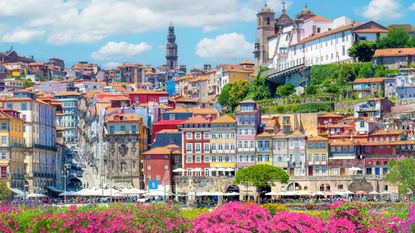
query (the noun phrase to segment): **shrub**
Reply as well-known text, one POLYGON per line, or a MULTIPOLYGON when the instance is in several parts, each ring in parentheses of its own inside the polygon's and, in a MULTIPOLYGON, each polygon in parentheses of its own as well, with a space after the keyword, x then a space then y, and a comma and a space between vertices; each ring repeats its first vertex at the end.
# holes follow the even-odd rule
POLYGON ((261 207, 270 211, 271 215, 275 215, 276 212, 284 211, 288 211, 288 207, 286 205, 275 203, 269 203, 261 205, 261 207))
POLYGON ((400 230, 405 233, 415 232, 415 205, 412 205, 409 209, 408 216, 407 214, 407 219, 402 225, 400 230))

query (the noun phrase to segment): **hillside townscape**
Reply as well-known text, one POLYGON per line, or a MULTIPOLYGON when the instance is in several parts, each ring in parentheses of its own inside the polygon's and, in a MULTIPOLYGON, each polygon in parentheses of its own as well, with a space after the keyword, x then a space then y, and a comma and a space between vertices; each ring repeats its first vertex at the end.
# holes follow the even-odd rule
POLYGON ((86 60, 70 64, 58 56, 43 60, 23 54, 13 47, 0 54, 0 175, 0 213, 0 232, 333 232, 413 232, 415 228, 415 159, 415 29, 412 24, 398 23, 384 25, 374 20, 358 22, 348 16, 326 17, 306 4, 297 12, 291 12, 283 0, 279 9, 274 9, 266 3, 256 12, 256 36, 250 59, 227 63, 209 63, 193 67, 180 62, 187 53, 178 53, 184 45, 177 42, 187 34, 178 33, 174 22, 165 25, 165 60, 162 65, 128 62, 110 68, 86 60))

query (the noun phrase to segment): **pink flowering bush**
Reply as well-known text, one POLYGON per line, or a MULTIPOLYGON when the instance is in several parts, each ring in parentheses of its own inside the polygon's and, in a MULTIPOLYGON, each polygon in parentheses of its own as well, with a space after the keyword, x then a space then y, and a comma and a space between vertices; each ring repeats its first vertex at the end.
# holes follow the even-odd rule
POLYGON ((325 225, 326 225, 324 220, 319 218, 315 218, 303 213, 281 212, 277 212, 268 225, 268 228, 273 232, 286 232, 295 233, 299 232, 304 233, 325 233, 325 225))
POLYGON ((400 230, 405 233, 415 232, 415 205, 411 205, 413 206, 410 206, 409 211, 407 216, 407 220, 403 223, 400 230))
POLYGON ((212 233, 249 232, 265 233, 270 232, 268 225, 272 217, 269 211, 262 208, 255 204, 243 204, 239 202, 233 202, 226 204, 210 213, 204 214, 192 221, 193 227, 193 232, 198 233, 212 233))

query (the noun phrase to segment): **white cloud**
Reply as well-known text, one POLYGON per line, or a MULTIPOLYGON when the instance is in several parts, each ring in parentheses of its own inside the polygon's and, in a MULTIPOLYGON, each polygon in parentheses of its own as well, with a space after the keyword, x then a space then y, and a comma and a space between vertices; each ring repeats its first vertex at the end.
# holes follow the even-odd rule
POLYGON ((371 0, 367 6, 363 8, 361 12, 362 16, 363 16, 368 19, 375 20, 379 20, 396 19, 402 17, 403 15, 400 10, 401 5, 400 4, 398 0, 371 0))
POLYGON ((196 54, 201 57, 206 59, 213 60, 237 60, 246 59, 252 57, 252 52, 254 48, 253 44, 246 41, 244 36, 240 34, 236 33, 229 33, 225 34, 219 35, 212 39, 210 38, 204 38, 197 44, 196 49, 196 54))
POLYGON ((1 36, 1 41, 4 42, 5 42, 26 43, 34 40, 39 39, 45 34, 45 32, 37 30, 26 30, 22 29, 24 30, 18 30, 10 32, 7 32, 2 35, 1 36))
POLYGON ((151 47, 151 46, 143 42, 144 43, 135 44, 123 41, 119 42, 110 41, 98 50, 94 52, 91 54, 91 58, 98 60, 110 60, 116 58, 130 58, 136 56, 138 56, 144 52, 152 48, 151 47))
POLYGON ((415 2, 413 3, 412 4, 409 8, 409 10, 414 11, 415 11, 415 2))
POLYGON ((109 62, 104 64, 103 63, 103 68, 108 69, 116 68, 117 67, 121 65, 121 63, 115 62, 109 62))
POLYGON ((225 27, 232 22, 245 22, 255 20, 257 11, 263 3, 256 0, 221 0, 199 1, 196 5, 194 0, 169 0, 167 4, 165 0, 41 0, 0 0, 0 17, 5 27, 0 27, 0 34, 14 33, 17 29, 31 31, 44 31, 43 38, 46 42, 53 44, 82 43, 95 42, 112 35, 120 35, 135 34, 151 30, 158 30, 166 27, 171 20, 177 27, 199 27, 206 31, 225 27))

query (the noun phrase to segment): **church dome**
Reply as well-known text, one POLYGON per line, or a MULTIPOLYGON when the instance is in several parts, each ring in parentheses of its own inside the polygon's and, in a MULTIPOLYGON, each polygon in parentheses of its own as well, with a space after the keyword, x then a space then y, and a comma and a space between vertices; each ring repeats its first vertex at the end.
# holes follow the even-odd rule
POLYGON ((270 9, 266 3, 265 4, 261 9, 259 12, 260 13, 275 13, 271 10, 273 9, 270 9))
POLYGON ((309 8, 308 8, 306 4, 305 6, 301 13, 299 14, 304 15, 312 15, 313 14, 309 8))

